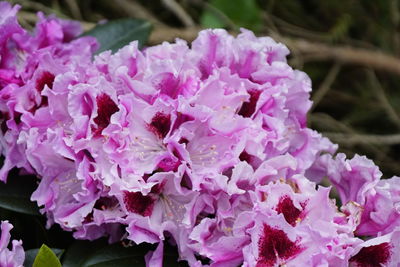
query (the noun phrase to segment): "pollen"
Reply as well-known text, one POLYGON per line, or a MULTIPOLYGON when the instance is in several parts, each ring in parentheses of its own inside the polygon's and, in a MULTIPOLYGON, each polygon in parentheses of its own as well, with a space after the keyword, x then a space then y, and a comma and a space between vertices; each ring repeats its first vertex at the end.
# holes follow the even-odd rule
POLYGON ((161 195, 160 198, 163 204, 164 204, 165 212, 166 217, 171 220, 178 224, 182 223, 183 218, 186 210, 184 206, 181 204, 174 201, 169 197, 165 195, 161 195))

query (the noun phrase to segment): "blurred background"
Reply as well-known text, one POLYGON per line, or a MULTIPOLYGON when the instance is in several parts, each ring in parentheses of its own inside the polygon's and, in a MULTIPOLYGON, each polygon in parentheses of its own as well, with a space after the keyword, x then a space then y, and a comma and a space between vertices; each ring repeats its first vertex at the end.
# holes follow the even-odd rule
POLYGON ((366 155, 378 164, 386 177, 400 173, 400 17, 399 0, 381 0, 377 1, 365 0, 304 0, 300 1, 288 0, 139 0, 13 0, 9 2, 21 4, 23 8, 19 18, 24 27, 31 28, 35 21, 35 13, 39 11, 57 16, 81 21, 86 30, 92 28, 97 22, 124 17, 140 18, 152 23, 153 29, 147 44, 152 45, 165 41, 172 41, 177 37, 191 41, 202 28, 224 27, 234 34, 242 27, 252 30, 259 36, 269 35, 288 46, 291 51, 289 62, 292 67, 305 71, 313 81, 312 99, 314 104, 309 115, 309 126, 319 131, 340 145, 340 151, 344 152, 350 157, 356 153, 366 155))

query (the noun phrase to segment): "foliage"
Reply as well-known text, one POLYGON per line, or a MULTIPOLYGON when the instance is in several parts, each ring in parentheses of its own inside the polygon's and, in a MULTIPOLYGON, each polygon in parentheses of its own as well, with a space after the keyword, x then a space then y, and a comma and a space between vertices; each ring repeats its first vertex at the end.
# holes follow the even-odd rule
POLYGON ((48 266, 57 267, 61 267, 61 264, 58 258, 54 252, 48 247, 44 244, 43 244, 39 250, 35 259, 33 263, 33 267, 50 267, 48 266))
POLYGON ((233 2, 229 0, 212 0, 209 4, 208 8, 205 9, 201 17, 201 23, 204 27, 209 28, 222 28, 230 25, 225 20, 231 20, 235 25, 253 30, 254 31, 259 31, 262 25, 261 10, 258 6, 255 0, 240 0, 233 2), (225 19, 221 17, 222 13, 225 17, 226 15, 225 19))
POLYGON ((96 38, 100 45, 100 48, 96 52, 97 54, 102 52, 106 50, 112 50, 110 51, 115 52, 120 48, 128 44, 133 40, 139 41, 139 46, 143 46, 147 39, 149 35, 151 27, 150 23, 145 21, 127 18, 123 19, 115 20, 104 24, 100 24, 84 34, 84 36, 88 35, 96 38))
POLYGON ((31 179, 32 177, 23 176, 15 175, 15 171, 14 173, 7 183, 8 184, 0 183, 0 207, 6 209, 30 215, 40 215, 38 208, 36 204, 30 201, 30 197, 37 186, 35 179, 31 179), (22 183, 25 186, 21 186, 22 183))

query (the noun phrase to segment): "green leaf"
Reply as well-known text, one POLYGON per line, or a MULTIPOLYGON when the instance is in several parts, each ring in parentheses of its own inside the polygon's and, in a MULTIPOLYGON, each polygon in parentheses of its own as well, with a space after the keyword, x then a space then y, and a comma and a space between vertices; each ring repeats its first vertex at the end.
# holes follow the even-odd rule
POLYGON ((63 267, 80 267, 86 259, 88 257, 95 252, 103 247, 107 246, 107 242, 103 240, 89 241, 85 241, 77 240, 66 250, 63 256, 62 261, 63 267))
POLYGON ((32 215, 40 215, 38 208, 35 202, 30 201, 31 193, 36 189, 37 185, 33 177, 25 176, 19 176, 11 172, 9 176, 6 184, 0 182, 0 207, 6 209, 17 212, 32 215))
POLYGON ((223 28, 227 26, 222 19, 220 19, 217 15, 210 12, 206 12, 202 15, 201 20, 201 25, 206 28, 223 28))
MULTIPOLYGON (((38 247, 37 249, 32 249, 25 251, 25 257, 24 266, 29 267, 31 267, 32 266, 37 255, 39 251, 38 247)), ((54 252, 58 259, 59 258, 60 258, 64 251, 65 250, 54 248, 50 249, 54 252)))
MULTIPOLYGON (((93 242, 85 241, 77 241, 64 253, 62 261, 63 267, 104 267, 113 266, 124 267, 133 266, 138 267, 145 266, 144 256, 151 250, 155 249, 154 245, 145 244, 137 245, 130 247, 125 247, 118 243, 110 245, 104 240, 91 241, 93 242)), ((178 266, 187 267, 188 265, 183 261, 178 263, 178 254, 175 247, 172 247, 166 244, 164 252, 164 266, 178 266)))
POLYGON ((44 244, 43 244, 39 250, 39 251, 34 261, 33 266, 34 267, 61 267, 61 264, 59 260, 53 251, 48 247, 44 244))
POLYGON ((92 36, 96 38, 100 44, 100 48, 96 52, 96 54, 110 49, 113 53, 124 46, 135 40, 139 41, 139 47, 142 47, 146 42, 149 36, 151 29, 151 25, 149 22, 136 19, 126 18, 108 22, 104 24, 100 24, 95 27, 91 30, 83 34, 83 36, 92 36))
POLYGON ((82 265, 82 267, 91 267, 122 266, 120 267, 129 266, 145 266, 144 257, 145 253, 132 247, 128 248, 125 248, 118 244, 114 244, 103 248, 99 250, 86 259, 82 265))
POLYGON ((211 5, 211 8, 206 8, 202 15, 201 20, 202 26, 211 28, 227 26, 224 20, 223 16, 225 16, 235 24, 239 27, 242 27, 250 29, 254 31, 260 31, 262 24, 262 13, 261 9, 257 6, 256 0, 239 0, 235 1, 227 0, 212 0, 208 3, 211 5), (217 13, 222 13, 222 17, 220 14, 217 13))
POLYGON ((148 250, 149 249, 138 248, 138 246, 126 248, 119 244, 114 244, 110 245, 104 242, 95 241, 97 242, 77 241, 67 250, 64 256, 63 263, 63 267, 96 267, 117 266, 121 267, 130 266, 145 266, 144 257, 148 250))

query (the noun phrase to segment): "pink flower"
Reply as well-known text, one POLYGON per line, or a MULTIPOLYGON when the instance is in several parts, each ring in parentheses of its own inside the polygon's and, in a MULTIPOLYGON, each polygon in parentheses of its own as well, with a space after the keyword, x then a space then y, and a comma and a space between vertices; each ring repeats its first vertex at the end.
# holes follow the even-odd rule
POLYGON ((358 235, 368 235, 375 236, 377 233, 386 234, 393 231, 396 227, 400 226, 400 177, 392 177, 394 178, 382 180, 376 185, 373 193, 369 194, 366 198, 366 203, 362 215, 360 224, 356 230, 358 235))
POLYGON ((22 241, 12 240, 12 248, 10 251, 8 248, 11 236, 9 231, 14 227, 7 221, 2 221, 1 224, 0 250, 0 266, 15 267, 22 267, 25 259, 25 253, 22 246, 22 241))
POLYGON ((355 220, 356 234, 363 235, 375 236, 388 233, 400 224, 400 220, 398 207, 400 202, 398 197, 399 193, 399 178, 395 177, 385 180, 379 180, 382 174, 376 166, 369 160, 364 157, 356 156, 350 160, 345 160, 344 154, 339 154, 335 160, 326 157, 322 165, 326 166, 328 175, 333 184, 337 189, 343 204, 344 213, 351 214, 355 220), (349 204, 357 208, 348 210, 349 204))
POLYGON ((329 189, 323 187, 316 190, 312 183, 299 176, 294 176, 291 181, 271 183, 256 190, 256 197, 253 218, 254 226, 247 231, 251 234, 252 243, 242 250, 245 257, 245 266, 276 266, 283 263, 289 266, 307 265, 314 266, 323 263, 339 266, 346 266, 355 245, 360 244, 361 240, 353 237, 351 233, 345 232, 343 227, 335 222, 335 217, 340 216, 335 207, 329 198, 329 189))
POLYGON ((365 156, 363 157, 356 155, 352 160, 346 160, 344 154, 338 154, 335 160, 331 159, 327 164, 327 171, 329 179, 339 192, 340 198, 343 204, 345 204, 350 201, 354 201, 361 205, 365 204, 367 195, 371 194, 375 186, 377 185, 382 174, 372 161, 367 159, 365 156))

